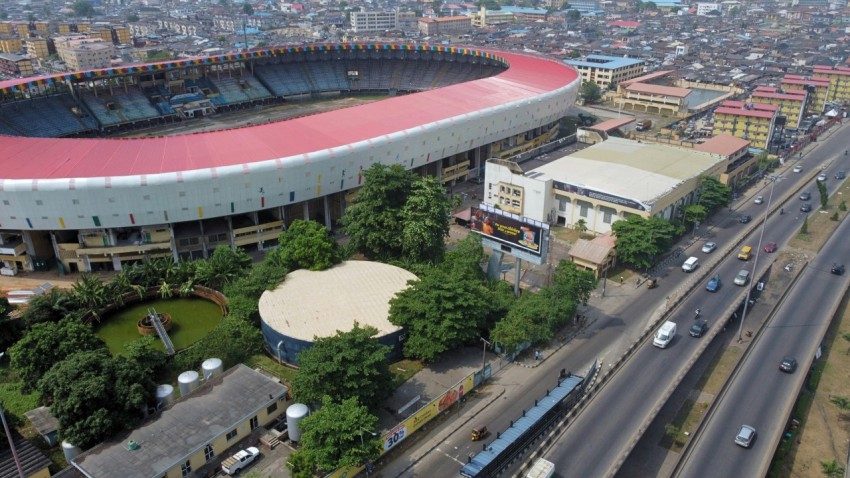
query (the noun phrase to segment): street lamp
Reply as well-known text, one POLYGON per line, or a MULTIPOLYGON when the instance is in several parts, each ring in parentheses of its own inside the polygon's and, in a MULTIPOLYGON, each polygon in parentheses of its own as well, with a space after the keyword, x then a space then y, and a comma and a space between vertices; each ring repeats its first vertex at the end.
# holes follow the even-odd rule
POLYGON ((484 337, 480 337, 480 339, 483 343, 482 365, 482 371, 483 371, 486 365, 486 350, 487 346, 491 345, 491 343, 483 338, 484 337))
POLYGON ((283 340, 280 340, 277 345, 277 355, 279 363, 280 364, 282 364, 281 355, 281 348, 283 345, 283 340))
POLYGON ((358 426, 360 432, 361 448, 365 448, 365 444, 363 438, 363 431, 365 431, 370 434, 374 437, 377 437, 377 434, 368 430, 367 430, 361 426, 358 426))
MULTIPOLYGON (((755 279, 755 274, 759 257, 762 247, 762 243, 766 226, 767 219, 769 215, 773 192, 776 182, 782 179, 782 176, 773 175, 766 178, 772 182, 767 203, 767 211, 764 216, 759 239, 757 246, 756 253, 754 258, 751 276, 755 279)), ((738 342, 742 342, 742 336, 743 324, 745 320, 747 311, 749 304, 752 287, 748 287, 739 327, 738 336, 738 342)))

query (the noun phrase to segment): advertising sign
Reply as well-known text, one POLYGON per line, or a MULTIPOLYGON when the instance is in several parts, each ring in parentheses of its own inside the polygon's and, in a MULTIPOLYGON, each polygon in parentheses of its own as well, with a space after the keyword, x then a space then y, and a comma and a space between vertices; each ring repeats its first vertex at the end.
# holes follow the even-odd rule
POLYGON ((496 210, 489 211, 478 208, 472 208, 470 223, 471 230, 482 235, 500 242, 529 252, 538 256, 542 253, 541 249, 543 229, 540 225, 531 224, 502 214, 496 210))
POLYGON ((586 197, 642 211, 647 211, 651 209, 640 202, 630 199, 590 189, 563 182, 559 181, 553 181, 553 188, 561 191, 586 197))

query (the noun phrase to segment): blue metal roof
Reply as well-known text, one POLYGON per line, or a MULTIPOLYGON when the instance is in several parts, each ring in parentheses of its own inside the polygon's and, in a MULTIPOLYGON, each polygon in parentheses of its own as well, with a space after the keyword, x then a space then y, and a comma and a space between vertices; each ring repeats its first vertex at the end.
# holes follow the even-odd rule
POLYGON ((525 433, 539 421, 543 416, 554 408, 578 386, 582 383, 583 377, 573 375, 564 379, 558 386, 537 402, 537 405, 528 410, 522 417, 517 420, 495 440, 482 451, 475 455, 461 470, 461 474, 465 476, 477 476, 485 467, 489 465, 507 448, 515 443, 517 439, 525 433))
POLYGON ((564 60, 565 63, 572 66, 579 66, 609 69, 615 69, 634 65, 642 63, 644 60, 612 56, 600 55, 588 55, 586 60, 598 60, 596 61, 572 60, 564 60))
POLYGON ((528 14, 545 15, 548 11, 544 9, 537 9, 524 7, 510 6, 501 6, 501 11, 506 12, 524 14, 528 14))

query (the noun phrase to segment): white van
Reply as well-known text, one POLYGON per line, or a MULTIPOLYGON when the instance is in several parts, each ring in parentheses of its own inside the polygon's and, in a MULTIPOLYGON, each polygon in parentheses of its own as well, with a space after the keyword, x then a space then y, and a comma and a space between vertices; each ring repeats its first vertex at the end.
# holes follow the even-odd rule
POLYGON ((697 257, 690 257, 682 264, 682 270, 685 272, 691 272, 695 270, 699 265, 699 261, 697 257))
POLYGON ((673 339, 676 334, 677 328, 677 324, 670 321, 666 321, 657 332, 655 336, 653 341, 653 345, 660 348, 665 348, 673 339))

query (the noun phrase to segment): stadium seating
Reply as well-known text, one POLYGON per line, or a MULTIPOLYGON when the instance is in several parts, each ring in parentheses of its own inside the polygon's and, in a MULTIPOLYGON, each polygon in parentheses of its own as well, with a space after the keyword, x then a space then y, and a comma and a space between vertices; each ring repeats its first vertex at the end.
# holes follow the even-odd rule
POLYGON ((82 99, 95 116, 102 126, 109 126, 160 117, 161 113, 141 90, 131 86, 126 93, 121 89, 114 89, 111 96, 105 91, 100 91, 96 97, 92 92, 87 92, 82 95, 82 99))
POLYGON ((305 79, 303 74, 298 65, 286 64, 270 64, 261 66, 255 67, 255 74, 269 90, 275 95, 280 97, 305 94, 311 91, 310 83, 305 79))
POLYGON ((271 97, 272 95, 261 83, 254 78, 246 76, 242 78, 223 78, 211 81, 218 91, 218 95, 210 95, 211 100, 216 105, 216 101, 223 100, 223 104, 237 104, 259 100, 271 97))
POLYGON ((70 109, 77 106, 74 98, 67 94, 35 98, 17 102, 0 104, 0 133, 36 137, 61 137, 95 129, 97 124, 88 116, 79 117, 70 109))

